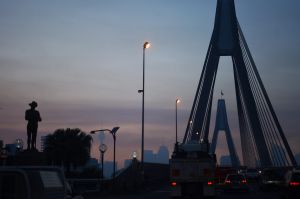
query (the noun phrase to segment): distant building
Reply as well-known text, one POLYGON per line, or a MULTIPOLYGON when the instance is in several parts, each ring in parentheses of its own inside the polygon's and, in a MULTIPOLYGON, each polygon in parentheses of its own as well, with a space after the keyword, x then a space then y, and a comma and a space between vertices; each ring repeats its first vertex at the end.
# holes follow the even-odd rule
POLYGON ((169 152, 167 147, 165 146, 160 146, 160 147, 156 155, 156 162, 159 163, 168 164, 169 162, 169 152))
POLYGON ((16 144, 6 144, 5 146, 7 153, 7 155, 11 156, 15 156, 17 152, 17 149, 16 144))
MULTIPOLYGON (((104 177, 109 178, 111 178, 113 174, 113 161, 105 161, 104 163, 104 167, 103 169, 104 173, 104 177)), ((116 172, 118 168, 117 163, 116 161, 116 172)))
POLYGON ((76 169, 72 167, 71 168, 72 171, 81 172, 85 170, 85 169, 92 168, 97 167, 95 168, 100 168, 100 164, 99 164, 97 159, 93 158, 90 158, 86 163, 85 165, 81 166, 77 166, 76 169))
POLYGON ((132 162, 132 159, 125 159, 124 162, 124 168, 126 168, 130 166, 132 162))
POLYGON ((84 168, 97 167, 99 167, 99 164, 97 159, 95 158, 90 158, 84 166, 84 168))
POLYGON ((144 150, 144 162, 156 162, 156 156, 152 150, 144 150))
POLYGON ((151 150, 145 150, 144 153, 144 160, 145 162, 156 163, 168 164, 169 162, 169 152, 167 147, 165 146, 160 146, 158 151, 159 152, 155 153, 151 150))

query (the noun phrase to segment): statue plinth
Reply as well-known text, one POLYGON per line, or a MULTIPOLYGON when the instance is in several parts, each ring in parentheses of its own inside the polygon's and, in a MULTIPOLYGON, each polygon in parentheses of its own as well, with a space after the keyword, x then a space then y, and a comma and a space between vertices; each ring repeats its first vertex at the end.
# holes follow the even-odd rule
POLYGON ((30 150, 26 150, 18 152, 15 156, 8 156, 6 160, 6 165, 13 166, 42 166, 47 165, 47 161, 45 153, 41 152, 40 152, 36 149, 32 149, 30 150))

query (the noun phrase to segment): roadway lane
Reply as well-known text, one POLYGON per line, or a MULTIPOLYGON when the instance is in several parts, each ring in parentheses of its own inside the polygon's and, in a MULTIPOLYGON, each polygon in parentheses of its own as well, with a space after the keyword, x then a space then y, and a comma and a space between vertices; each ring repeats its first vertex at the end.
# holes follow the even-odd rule
POLYGON ((96 196, 90 197, 84 197, 84 199, 168 199, 169 197, 169 189, 168 185, 163 185, 163 186, 150 190, 141 191, 134 193, 130 193, 118 194, 118 193, 107 195, 108 194, 96 196))
MULTIPOLYGON (((160 187, 153 190, 144 191, 144 192, 133 193, 119 194, 107 195, 103 195, 91 197, 85 197, 85 199, 138 199, 169 199, 169 188, 166 184, 165 186, 160 187)), ((251 184, 249 192, 245 193, 238 192, 226 193, 222 190, 218 190, 217 193, 216 199, 280 199, 280 193, 275 191, 271 192, 272 191, 264 192, 260 191, 257 185, 255 184, 251 184)))
POLYGON ((280 199, 280 194, 279 192, 271 191, 262 192, 256 184, 251 184, 249 188, 249 191, 245 193, 239 192, 234 192, 226 193, 222 190, 219 190, 217 193, 217 199, 280 199))

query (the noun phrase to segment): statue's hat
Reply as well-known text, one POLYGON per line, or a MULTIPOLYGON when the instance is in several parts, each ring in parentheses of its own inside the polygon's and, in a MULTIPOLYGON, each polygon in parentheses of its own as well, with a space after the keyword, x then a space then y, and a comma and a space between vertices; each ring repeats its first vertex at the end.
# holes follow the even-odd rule
POLYGON ((29 102, 29 106, 33 107, 37 107, 38 106, 37 102, 33 101, 30 103, 29 102))

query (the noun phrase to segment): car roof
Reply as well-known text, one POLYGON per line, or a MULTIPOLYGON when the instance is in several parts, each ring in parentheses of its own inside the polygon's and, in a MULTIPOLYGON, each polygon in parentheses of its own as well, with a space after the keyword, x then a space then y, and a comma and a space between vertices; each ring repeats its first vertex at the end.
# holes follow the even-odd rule
POLYGON ((293 170, 293 172, 298 173, 300 173, 300 170, 293 170))
POLYGON ((227 178, 229 176, 240 176, 245 177, 245 175, 243 174, 231 173, 233 174, 227 174, 227 178))

